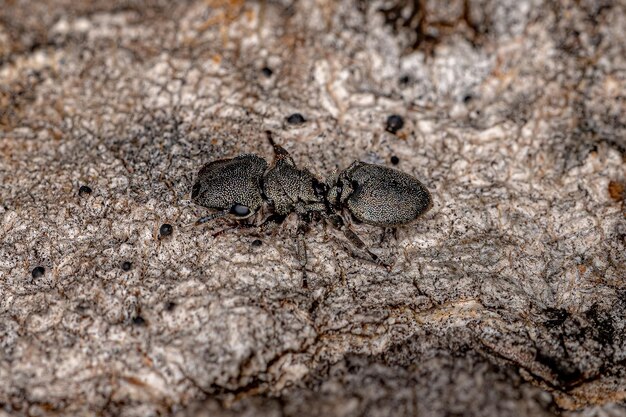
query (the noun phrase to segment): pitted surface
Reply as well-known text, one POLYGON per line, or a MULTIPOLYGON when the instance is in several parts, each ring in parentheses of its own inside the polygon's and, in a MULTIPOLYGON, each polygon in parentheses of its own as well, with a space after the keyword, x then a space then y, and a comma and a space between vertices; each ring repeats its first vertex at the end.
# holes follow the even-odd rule
POLYGON ((0 14, 0 415, 99 415, 104 416, 209 415, 384 415, 392 408, 396 415, 567 416, 625 416, 626 368, 626 221, 624 209, 626 113, 624 109, 626 12, 621 1, 468 0, 432 1, 220 1, 14 1, 2 2, 0 14), (295 252, 293 216, 271 233, 232 228, 229 220, 188 228, 207 211, 188 200, 196 173, 207 162, 253 152, 270 161, 272 152, 262 131, 270 129, 299 165, 320 177, 355 160, 389 166, 390 156, 397 156, 397 169, 415 176, 432 192, 434 205, 418 222, 389 237, 380 228, 355 224, 356 231, 376 253, 395 260, 391 271, 351 255, 331 229, 316 223, 307 235, 309 290, 303 290, 295 252), (389 116, 400 115, 404 123, 393 134, 386 130, 389 116), (162 224, 173 225, 172 235, 158 235, 162 224), (304 123, 289 123, 289 115, 303 114, 304 123), (44 275, 31 274, 38 265, 45 268, 44 275))
POLYGON ((273 165, 267 173, 264 179, 264 188, 266 195, 272 203, 275 212, 280 215, 286 215, 293 211, 297 211, 306 212, 305 206, 312 204, 316 204, 323 208, 324 206, 322 197, 315 194, 314 182, 317 179, 307 170, 296 167, 293 160, 288 157, 279 160, 273 165))
POLYGON ((262 178, 267 168, 267 162, 262 158, 256 155, 250 155, 244 154, 231 159, 214 161, 205 165, 199 172, 192 189, 191 200, 201 206, 214 209, 228 210, 237 205, 245 206, 251 212, 257 211, 263 203, 262 192, 262 178))
POLYGON ((357 163, 352 165, 343 179, 350 187, 351 191, 346 200, 351 213, 359 220, 368 224, 385 227, 390 227, 406 225, 412 223, 432 206, 432 199, 427 189, 415 178, 405 173, 393 169, 371 164, 357 163))

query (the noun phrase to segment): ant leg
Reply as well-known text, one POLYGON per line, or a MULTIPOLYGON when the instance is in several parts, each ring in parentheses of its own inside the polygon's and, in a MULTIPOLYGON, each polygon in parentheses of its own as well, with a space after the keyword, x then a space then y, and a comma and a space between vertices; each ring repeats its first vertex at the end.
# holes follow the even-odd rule
POLYGON ((223 211, 212 213, 206 216, 199 218, 195 223, 196 226, 201 224, 206 223, 215 219, 220 218, 225 216, 229 213, 228 210, 224 210, 226 211, 223 211))
POLYGON ((246 221, 237 221, 234 226, 230 226, 213 234, 213 238, 219 236, 228 231, 236 229, 259 229, 264 232, 270 229, 270 227, 278 225, 282 223, 286 217, 280 215, 274 214, 265 219, 260 225, 249 223, 244 222, 246 221))
POLYGON ((387 239, 390 233, 393 237, 395 241, 396 240, 397 242, 398 237, 397 230, 399 230, 395 227, 391 228, 385 227, 383 230, 380 240, 380 242, 381 246, 387 239))
POLYGON ((275 143, 273 139, 272 131, 267 130, 265 132, 268 140, 270 144, 273 148, 274 154, 274 164, 281 160, 286 159, 290 165, 294 165, 294 163, 288 152, 281 146, 275 143))
POLYGON ((302 273, 302 287, 306 289, 308 288, 308 283, 306 270, 307 258, 307 254, 306 245, 305 241, 304 236, 307 230, 306 224, 301 220, 298 226, 296 235, 297 241, 297 255, 300 266, 302 273))
MULTIPOLYGON (((198 226, 216 219, 223 218, 229 214, 229 210, 223 210, 225 211, 220 211, 212 213, 206 216, 199 218, 192 226, 198 226)), ((239 224, 235 226, 230 226, 213 234, 212 237, 216 237, 220 235, 229 230, 240 227, 239 224)), ((186 226, 189 227, 191 226, 186 226)))
POLYGON ((333 215, 329 217, 330 223, 337 229, 343 232, 344 236, 355 246, 359 249, 365 251, 374 263, 378 264, 387 268, 389 270, 393 266, 383 260, 377 255, 372 252, 358 235, 352 230, 348 224, 346 224, 341 216, 337 215, 333 215))
POLYGON ((383 245, 387 237, 387 228, 385 227, 386 228, 382 228, 382 233, 379 241, 379 245, 383 245))
POLYGON ((269 230, 270 227, 273 227, 281 224, 285 220, 287 216, 286 215, 272 214, 259 225, 257 226, 260 230, 265 232, 265 231, 269 230))
POLYGON ((343 230, 344 236, 355 246, 360 249, 365 251, 369 255, 373 262, 374 262, 389 269, 393 266, 383 260, 377 255, 373 253, 356 233, 347 225, 343 230))
POLYGON ((274 214, 270 216, 259 225, 248 223, 247 224, 246 220, 240 221, 236 221, 236 223, 225 228, 217 232, 212 235, 213 237, 217 237, 225 233, 225 232, 237 229, 259 229, 264 232, 268 230, 271 226, 275 226, 281 224, 287 216, 282 216, 280 215, 274 214))

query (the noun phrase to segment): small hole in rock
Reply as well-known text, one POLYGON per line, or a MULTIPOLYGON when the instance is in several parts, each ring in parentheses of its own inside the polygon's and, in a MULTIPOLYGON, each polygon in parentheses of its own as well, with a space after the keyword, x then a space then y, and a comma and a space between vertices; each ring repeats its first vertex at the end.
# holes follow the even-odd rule
POLYGON ((172 225, 168 224, 164 224, 162 225, 161 226, 159 231, 160 235, 160 236, 165 237, 170 235, 173 233, 173 229, 172 225))
POLYGON ((92 189, 88 186, 86 185, 82 185, 79 189, 79 195, 81 196, 85 194, 90 194, 92 193, 92 189))
POLYGON ((145 319, 141 316, 135 316, 132 321, 134 325, 141 326, 145 325, 146 323, 145 319))
POLYGON ((294 125, 297 125, 302 124, 306 122, 306 120, 302 114, 298 113, 294 113, 287 117, 287 123, 294 125))
POLYGON ((270 77, 274 74, 273 73, 272 69, 266 66, 267 67, 263 67, 261 71, 264 76, 269 78, 270 77))
POLYGON ((398 132, 404 125, 404 121, 402 117, 398 115, 392 115, 387 118, 386 126, 386 130, 391 133, 394 134, 398 132))
POLYGON ((32 277, 34 278, 38 278, 44 275, 45 273, 45 268, 41 266, 36 266, 32 271, 32 277))

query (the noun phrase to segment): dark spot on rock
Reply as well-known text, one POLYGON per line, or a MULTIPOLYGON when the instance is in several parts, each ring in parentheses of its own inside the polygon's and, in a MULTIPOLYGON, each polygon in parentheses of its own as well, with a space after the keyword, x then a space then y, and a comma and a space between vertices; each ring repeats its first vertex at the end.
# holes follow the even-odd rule
POLYGON ((569 312, 563 309, 549 308, 544 311, 544 316, 548 318, 544 322, 545 326, 553 328, 562 325, 569 316, 569 312))
POLYGON ((467 104, 471 101, 473 100, 473 96, 469 94, 463 97, 463 101, 466 105, 467 104))
POLYGON ((173 229, 172 225, 168 224, 164 224, 160 226, 159 232, 161 237, 165 237, 170 235, 173 233, 173 229))
POLYGON ((83 185, 79 188, 79 195, 81 196, 85 194, 90 194, 92 193, 92 189, 89 186, 83 185))
POLYGON ((595 330, 596 334, 594 338, 602 345, 612 345, 614 340, 615 330, 611 316, 606 311, 601 311, 597 304, 594 304, 586 313, 587 318, 593 323, 593 327, 595 330))
POLYGON ((129 271, 132 267, 132 263, 128 261, 124 261, 121 265, 121 269, 124 271, 129 271))
POLYGON ((400 161, 398 157, 394 155, 392 156, 391 156, 390 160, 393 165, 398 165, 399 161, 400 161))
POLYGON ((270 77, 274 74, 273 73, 272 69, 266 66, 267 67, 263 67, 261 71, 264 76, 269 78, 270 77))
POLYGON ((309 309, 309 313, 312 314, 318 309, 320 303, 318 299, 314 299, 309 309))
POLYGON ((166 303, 165 307, 166 311, 173 311, 174 309, 177 305, 175 302, 171 301, 170 301, 166 303))
POLYGON ((404 121, 402 117, 398 115, 392 115, 387 118, 386 127, 386 131, 391 132, 389 133, 396 134, 404 125, 404 121))
POLYGON ((580 381, 583 375, 579 368, 571 360, 564 358, 562 354, 555 355, 550 353, 546 353, 539 350, 536 354, 535 359, 549 368, 554 373, 560 384, 567 388, 575 385, 580 381))
POLYGON ((302 114, 298 113, 293 113, 287 117, 287 123, 294 125, 297 125, 302 124, 306 122, 306 120, 302 114))
POLYGON ((400 77, 398 81, 400 86, 405 87, 403 86, 407 86, 410 82, 411 80, 409 76, 408 75, 404 75, 400 77))
POLYGON ((36 266, 32 271, 32 277, 34 278, 38 278, 44 275, 45 273, 45 268, 41 266, 36 266))
POLYGON ((362 358, 355 356, 351 356, 346 358, 346 365, 347 371, 348 373, 353 375, 359 373, 363 368, 362 358))
POLYGON ((254 247, 260 247, 262 245, 262 241, 260 239, 256 239, 250 244, 254 247))
POLYGON ((144 326, 146 323, 145 319, 142 316, 138 315, 132 319, 132 323, 137 326, 144 326))

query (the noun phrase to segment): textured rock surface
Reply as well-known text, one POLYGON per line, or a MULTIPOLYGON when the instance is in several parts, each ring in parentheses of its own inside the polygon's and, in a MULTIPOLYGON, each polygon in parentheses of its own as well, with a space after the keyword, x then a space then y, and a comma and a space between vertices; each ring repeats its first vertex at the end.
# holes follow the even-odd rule
POLYGON ((188 1, 171 6, 169 1, 7 1, 0 8, 0 415, 124 415, 387 415, 392 406, 396 415, 567 416, 625 416, 626 380, 626 227, 624 205, 626 134, 626 13, 623 1, 516 1, 467 0, 397 2, 337 1, 188 1), (343 238, 317 224, 309 232, 309 290, 300 287, 292 220, 270 235, 248 230, 229 230, 223 221, 197 228, 190 225, 206 212, 188 201, 193 176, 204 162, 245 152, 272 157, 261 131, 271 129, 296 161, 322 177, 357 160, 390 165, 390 156, 398 156, 398 168, 418 177, 432 190, 436 205, 422 221, 391 236, 373 227, 357 226, 358 233, 377 251, 396 260, 390 272, 350 255, 343 238), (405 124, 395 135, 385 130, 387 117, 400 114, 405 124), (162 223, 173 224, 173 235, 159 238, 162 223), (287 123, 288 115, 302 113, 305 123, 287 123), (30 274, 37 265, 46 268, 42 277, 30 274))

